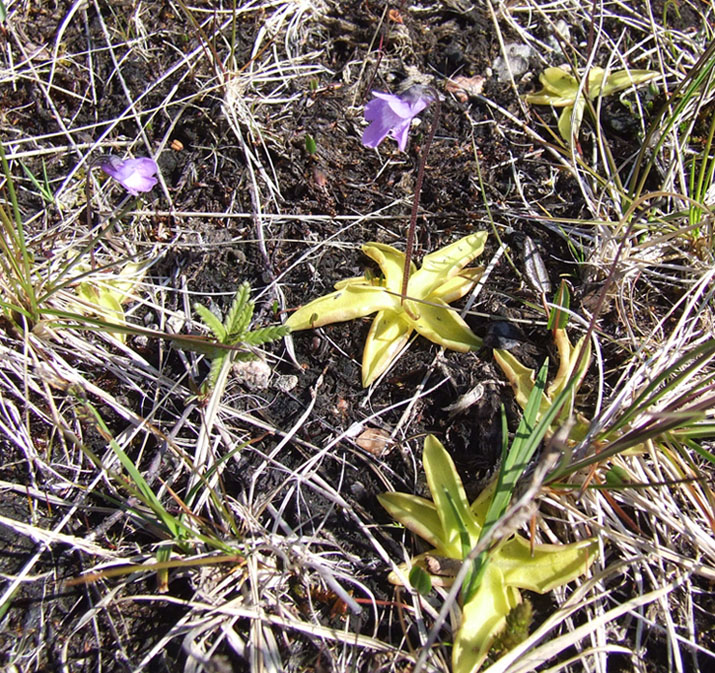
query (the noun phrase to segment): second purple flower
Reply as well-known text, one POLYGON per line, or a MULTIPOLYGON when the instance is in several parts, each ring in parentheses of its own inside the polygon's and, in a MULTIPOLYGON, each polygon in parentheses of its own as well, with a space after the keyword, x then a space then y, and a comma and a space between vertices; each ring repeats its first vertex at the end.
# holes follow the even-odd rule
POLYGON ((149 192, 158 181, 154 176, 158 169, 156 162, 152 159, 143 157, 133 159, 121 160, 116 157, 109 156, 99 165, 103 171, 118 182, 132 195, 136 196, 141 192, 149 192))
POLYGON ((397 95, 373 91, 374 99, 367 103, 364 110, 365 120, 371 122, 363 133, 362 142, 365 146, 375 148, 389 135, 396 140, 400 151, 405 151, 407 143, 409 131, 413 118, 425 109, 433 101, 433 97, 424 93, 421 87, 413 87, 401 95, 397 95))

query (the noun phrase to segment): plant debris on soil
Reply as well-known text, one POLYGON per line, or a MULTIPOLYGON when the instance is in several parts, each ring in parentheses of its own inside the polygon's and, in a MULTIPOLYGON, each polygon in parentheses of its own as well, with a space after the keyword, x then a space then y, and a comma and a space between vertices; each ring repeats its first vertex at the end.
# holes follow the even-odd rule
MULTIPOLYGON (((469 2, 285 0, 212 2, 0 2, 1 78, 0 133, 40 297, 52 288, 37 322, 14 308, 16 284, 3 279, 0 341, 0 662, 6 671, 413 671, 447 593, 437 589, 426 597, 387 582, 389 572, 425 547, 383 511, 376 496, 390 490, 429 497, 420 456, 425 435, 435 434, 451 453, 471 501, 500 468, 504 413, 511 438, 523 413, 492 351, 505 347, 524 365, 537 370, 548 357, 550 381, 560 365, 545 306, 564 281, 570 292, 569 329, 573 343, 589 329, 598 346, 575 405, 593 426, 589 440, 574 446, 574 463, 637 431, 643 439, 611 459, 541 489, 539 517, 521 533, 555 545, 598 536, 600 554, 588 575, 551 594, 531 596, 535 625, 520 657, 492 658, 489 670, 708 671, 715 658, 712 624, 715 545, 713 362, 713 228, 711 195, 702 195, 702 220, 688 220, 690 163, 707 154, 714 93, 708 79, 688 105, 659 117, 679 87, 708 47, 713 8, 704 3, 469 2), (379 381, 363 390, 360 369, 370 318, 305 330, 255 349, 259 364, 234 361, 212 393, 203 388, 212 353, 189 345, 211 341, 194 307, 195 302, 224 317, 242 281, 252 287, 253 329, 281 323, 298 307, 333 291, 335 282, 380 270, 360 249, 368 241, 403 249, 420 160, 432 119, 430 107, 414 121, 405 153, 389 137, 375 150, 361 145, 364 106, 373 91, 400 93, 415 84, 433 88, 442 96, 439 125, 425 162, 414 260, 476 231, 488 231, 482 282, 456 307, 485 345, 472 353, 445 351, 417 336, 379 381), (572 146, 562 141, 556 127, 559 110, 524 103, 546 67, 656 70, 654 82, 594 101, 572 146), (139 328, 122 339, 88 320, 69 320, 82 279, 108 288, 129 261, 146 268, 121 308, 127 325, 139 328), (91 165, 105 155, 156 159, 159 184, 136 200, 91 165), (659 390, 676 378, 680 358, 699 350, 699 365, 607 441, 597 440, 664 371, 659 390), (542 258, 551 292, 530 278, 528 255, 542 258), (164 520, 125 465, 131 461, 166 513, 164 520), (613 485, 612 464, 625 472, 631 488, 613 485), (627 190, 636 169, 645 177, 639 195, 627 190), (646 134, 654 125, 663 132, 663 143, 646 134)), ((457 607, 429 651, 424 671, 449 671, 457 607)), ((0 195, 6 240, 14 212, 7 173, 0 195)))

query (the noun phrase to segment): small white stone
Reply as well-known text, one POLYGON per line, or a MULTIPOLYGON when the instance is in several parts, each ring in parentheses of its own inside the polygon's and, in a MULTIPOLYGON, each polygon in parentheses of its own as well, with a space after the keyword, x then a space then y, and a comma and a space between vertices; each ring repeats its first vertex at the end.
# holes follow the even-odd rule
POLYGON ((295 375, 282 375, 277 377, 275 384, 275 388, 282 392, 288 392, 292 390, 297 386, 298 382, 298 377, 295 375))
POLYGON ((532 54, 532 49, 527 45, 514 43, 506 44, 504 49, 505 55, 501 55, 494 60, 492 67, 494 73, 500 82, 506 82, 510 81, 509 70, 515 79, 526 73, 529 68, 529 60, 532 54))
POLYGON ((464 411, 479 401, 484 395, 485 390, 482 383, 478 383, 475 387, 462 395, 453 403, 443 408, 443 410, 449 412, 449 417, 451 418, 464 411))
POLYGON ((258 359, 247 361, 238 361, 233 364, 233 373, 239 382, 243 383, 250 389, 264 389, 268 387, 272 371, 270 367, 264 360, 258 359))

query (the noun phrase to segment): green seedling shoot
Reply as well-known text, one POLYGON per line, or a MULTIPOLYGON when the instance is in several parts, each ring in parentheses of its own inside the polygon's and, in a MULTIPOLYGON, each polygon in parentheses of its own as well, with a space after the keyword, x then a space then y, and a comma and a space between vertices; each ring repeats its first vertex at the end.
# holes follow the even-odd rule
POLYGON ((315 140, 312 135, 306 133, 305 140, 305 147, 307 152, 309 156, 314 156, 317 152, 317 144, 315 140))
POLYGON ((314 328, 333 323, 351 320, 377 313, 365 343, 362 367, 362 383, 365 388, 385 371, 407 342, 413 331, 446 348, 462 352, 481 349, 482 341, 470 329, 462 318, 449 308, 449 304, 463 297, 474 285, 483 272, 482 268, 463 268, 482 253, 487 236, 486 232, 479 232, 465 237, 439 250, 425 256, 419 271, 412 263, 405 301, 401 301, 404 271, 405 254, 388 245, 377 243, 366 243, 362 248, 364 253, 378 264, 383 274, 383 279, 376 279, 367 274, 335 283, 336 291, 313 301, 295 311, 285 323, 293 331, 314 328))
POLYGON ((593 100, 600 96, 607 96, 654 79, 658 76, 658 72, 643 70, 624 70, 613 72, 606 76, 606 72, 603 68, 595 67, 590 70, 584 85, 581 89, 579 79, 566 70, 558 67, 551 67, 543 71, 539 77, 542 87, 539 91, 525 96, 525 102, 538 105, 549 105, 563 108, 558 121, 558 129, 562 138, 571 146, 573 136, 577 138, 588 99, 593 100))
POLYGON ((54 204, 55 199, 54 194, 50 185, 47 173, 46 165, 43 159, 42 165, 43 175, 42 182, 31 172, 23 162, 19 162, 23 170, 46 204, 54 204))
POLYGON ((202 387, 204 395, 211 392, 215 386, 224 364, 232 359, 245 360, 252 360, 258 357, 248 349, 251 347, 282 338, 291 330, 285 325, 272 326, 250 330, 250 323, 253 316, 254 305, 250 298, 250 285, 245 281, 239 286, 231 306, 223 322, 209 309, 198 302, 194 304, 194 309, 219 343, 225 346, 234 347, 238 345, 246 346, 246 350, 228 349, 216 349, 210 355, 212 362, 210 371, 202 387))

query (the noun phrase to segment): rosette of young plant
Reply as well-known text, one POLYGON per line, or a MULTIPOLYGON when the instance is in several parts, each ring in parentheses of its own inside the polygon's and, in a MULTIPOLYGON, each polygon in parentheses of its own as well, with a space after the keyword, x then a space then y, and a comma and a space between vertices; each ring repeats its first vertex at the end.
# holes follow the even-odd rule
MULTIPOLYGON (((49 259, 31 248, 25 235, 24 225, 14 186, 14 179, 5 155, 3 145, 0 141, 0 170, 5 179, 4 189, 7 196, 5 204, 0 199, 0 312, 20 332, 32 330, 40 326, 44 329, 56 328, 90 330, 109 334, 123 342, 126 335, 143 336, 148 338, 168 340, 178 347, 214 356, 220 348, 227 352, 240 349, 235 346, 224 345, 206 337, 168 333, 131 324, 126 319, 123 304, 137 298, 136 290, 148 266, 145 262, 123 261, 97 266, 91 254, 97 242, 117 222, 114 218, 82 247, 68 256, 56 255, 49 259), (71 298, 67 296, 67 290, 72 290, 71 298)), ((286 333, 282 328, 276 328, 280 337, 286 333)), ((142 161, 145 173, 152 168, 142 161)), ((91 230, 91 214, 88 224, 91 230)))
POLYGON ((57 254, 48 259, 43 255, 35 254, 26 240, 23 221, 14 186, 14 180, 4 153, 4 147, 0 142, 0 160, 10 212, 0 203, 0 310, 19 329, 32 328, 44 321, 62 321, 67 325, 103 330, 122 340, 131 329, 127 328, 122 305, 134 297, 133 290, 142 277, 147 264, 129 261, 109 264, 101 268, 89 263, 90 253, 103 233, 93 237, 86 246, 68 256, 57 254), (50 300, 68 287, 74 287, 78 301, 68 301, 64 297, 62 304, 70 306, 72 310, 60 309, 50 300), (102 273, 111 271, 120 266, 120 271, 114 274, 102 273), (87 316, 100 316, 99 321, 87 316))
POLYGON ((194 309, 200 317, 203 323, 224 348, 217 347, 208 355, 212 359, 210 372, 202 385, 202 394, 207 395, 213 391, 216 386, 225 364, 235 359, 242 360, 254 360, 258 357, 249 348, 282 338, 290 332, 290 328, 286 325, 271 326, 250 330, 250 323, 253 316, 254 305, 250 298, 250 285, 244 281, 237 290, 231 306, 223 322, 209 309, 198 302, 194 304, 194 309))
MULTIPOLYGON (((573 346, 566 332, 568 313, 557 307, 568 308, 571 299, 566 285, 563 281, 552 303, 558 308, 551 311, 548 323, 559 353, 559 368, 551 385, 539 392, 540 400, 538 418, 542 420, 556 409, 546 434, 550 436, 561 430, 559 440, 568 455, 549 475, 548 483, 560 487, 575 488, 567 483, 569 476, 588 469, 588 474, 577 487, 584 491, 594 478, 599 483, 598 468, 606 466, 605 479, 608 488, 601 491, 631 529, 638 528, 609 494, 609 489, 616 488, 645 487, 634 479, 620 478, 621 468, 610 460, 619 454, 638 454, 658 446, 668 456, 673 446, 681 450, 686 446, 703 456, 703 450, 693 439, 713 435, 714 384, 715 376, 710 366, 715 357, 715 339, 711 339, 679 357, 663 371, 652 371, 647 378, 648 382, 628 404, 621 402, 606 423, 597 418, 591 423, 575 406, 575 398, 591 361, 590 339, 597 311, 586 334, 573 346), (682 389, 687 391, 682 394, 676 392, 682 389)), ((535 381, 536 371, 521 364, 508 350, 494 350, 494 357, 511 384, 518 404, 524 409, 539 387, 535 381)), ((706 459, 712 463, 712 455, 705 452, 706 459)))
MULTIPOLYGON (((216 352, 215 342, 199 336, 175 334, 153 330, 127 323, 122 305, 136 298, 136 290, 149 264, 132 260, 116 261, 98 266, 92 254, 96 244, 108 230, 116 225, 116 216, 96 234, 91 235, 87 243, 69 255, 56 254, 49 258, 33 249, 25 234, 23 219, 16 195, 14 178, 6 158, 3 143, 0 142, 0 170, 4 178, 5 201, 0 200, 0 312, 19 331, 54 328, 92 330, 109 334, 123 342, 125 335, 141 335, 149 338, 169 340, 177 346, 200 352, 216 352), (72 297, 67 296, 67 290, 72 290, 72 297)), ((88 232, 92 230, 91 209, 88 207, 88 232)), ((143 172, 151 171, 152 166, 142 161, 143 172)), ((92 163, 91 167, 105 161, 105 156, 92 163)), ((88 205, 92 190, 86 186, 88 205)))
MULTIPOLYGON (((394 519, 433 546, 433 550, 414 557, 401 575, 391 572, 390 581, 401 584, 401 576, 408 575, 411 584, 422 593, 427 593, 433 584, 447 586, 464 577, 460 592, 461 618, 455 628, 452 662, 453 673, 473 673, 481 667, 494 643, 502 653, 508 643, 511 647, 528 635, 523 626, 530 621, 528 606, 522 606, 521 589, 542 593, 564 585, 586 572, 596 558, 597 540, 590 539, 566 545, 532 544, 507 525, 508 533, 500 535, 499 519, 506 513, 517 482, 544 435, 547 425, 535 422, 539 396, 535 395, 523 418, 510 450, 504 432, 503 459, 498 479, 485 489, 471 505, 467 501, 463 485, 451 458, 440 442, 430 434, 424 444, 423 464, 432 501, 407 493, 388 493, 379 495, 378 500, 394 519)), ((451 599, 461 587, 455 583, 440 613, 440 619, 445 618, 451 599)), ((433 641, 442 624, 438 618, 427 645, 433 641)), ((539 480, 527 495, 533 500, 541 484, 539 480)), ((543 388, 545 368, 539 382, 543 388)))
MULTIPOLYGON (((126 332, 109 329, 110 325, 121 327, 127 326, 123 304, 137 298, 135 290, 142 280, 146 272, 148 265, 144 263, 127 262, 120 270, 118 274, 105 278, 100 277, 96 274, 90 273, 90 278, 80 281, 75 291, 79 300, 76 304, 79 311, 86 314, 94 314, 107 323, 107 332, 122 343, 126 343, 126 332)), ((78 271, 88 270, 79 266, 78 271)))
POLYGON ((483 268, 463 268, 482 253, 487 236, 485 231, 467 236, 424 257, 419 271, 412 263, 404 303, 401 297, 404 272, 405 254, 388 245, 377 243, 368 243, 362 246, 363 252, 377 263, 383 273, 380 279, 367 274, 335 283, 336 291, 312 301, 294 312, 284 324, 293 331, 315 328, 333 323, 347 321, 377 313, 365 342, 362 366, 362 383, 365 388, 385 371, 407 342, 413 331, 448 349, 464 352, 481 348, 482 340, 472 332, 466 322, 448 306, 468 293, 483 272, 483 268))
POLYGON ((588 101, 592 101, 601 96, 606 96, 652 80, 658 76, 658 72, 643 70, 624 70, 613 72, 607 75, 603 68, 594 67, 589 71, 585 81, 581 83, 574 75, 560 67, 550 67, 538 75, 543 89, 525 96, 525 102, 538 105, 549 105, 563 108, 558 121, 558 129, 562 138, 571 146, 573 136, 577 138, 588 101))

